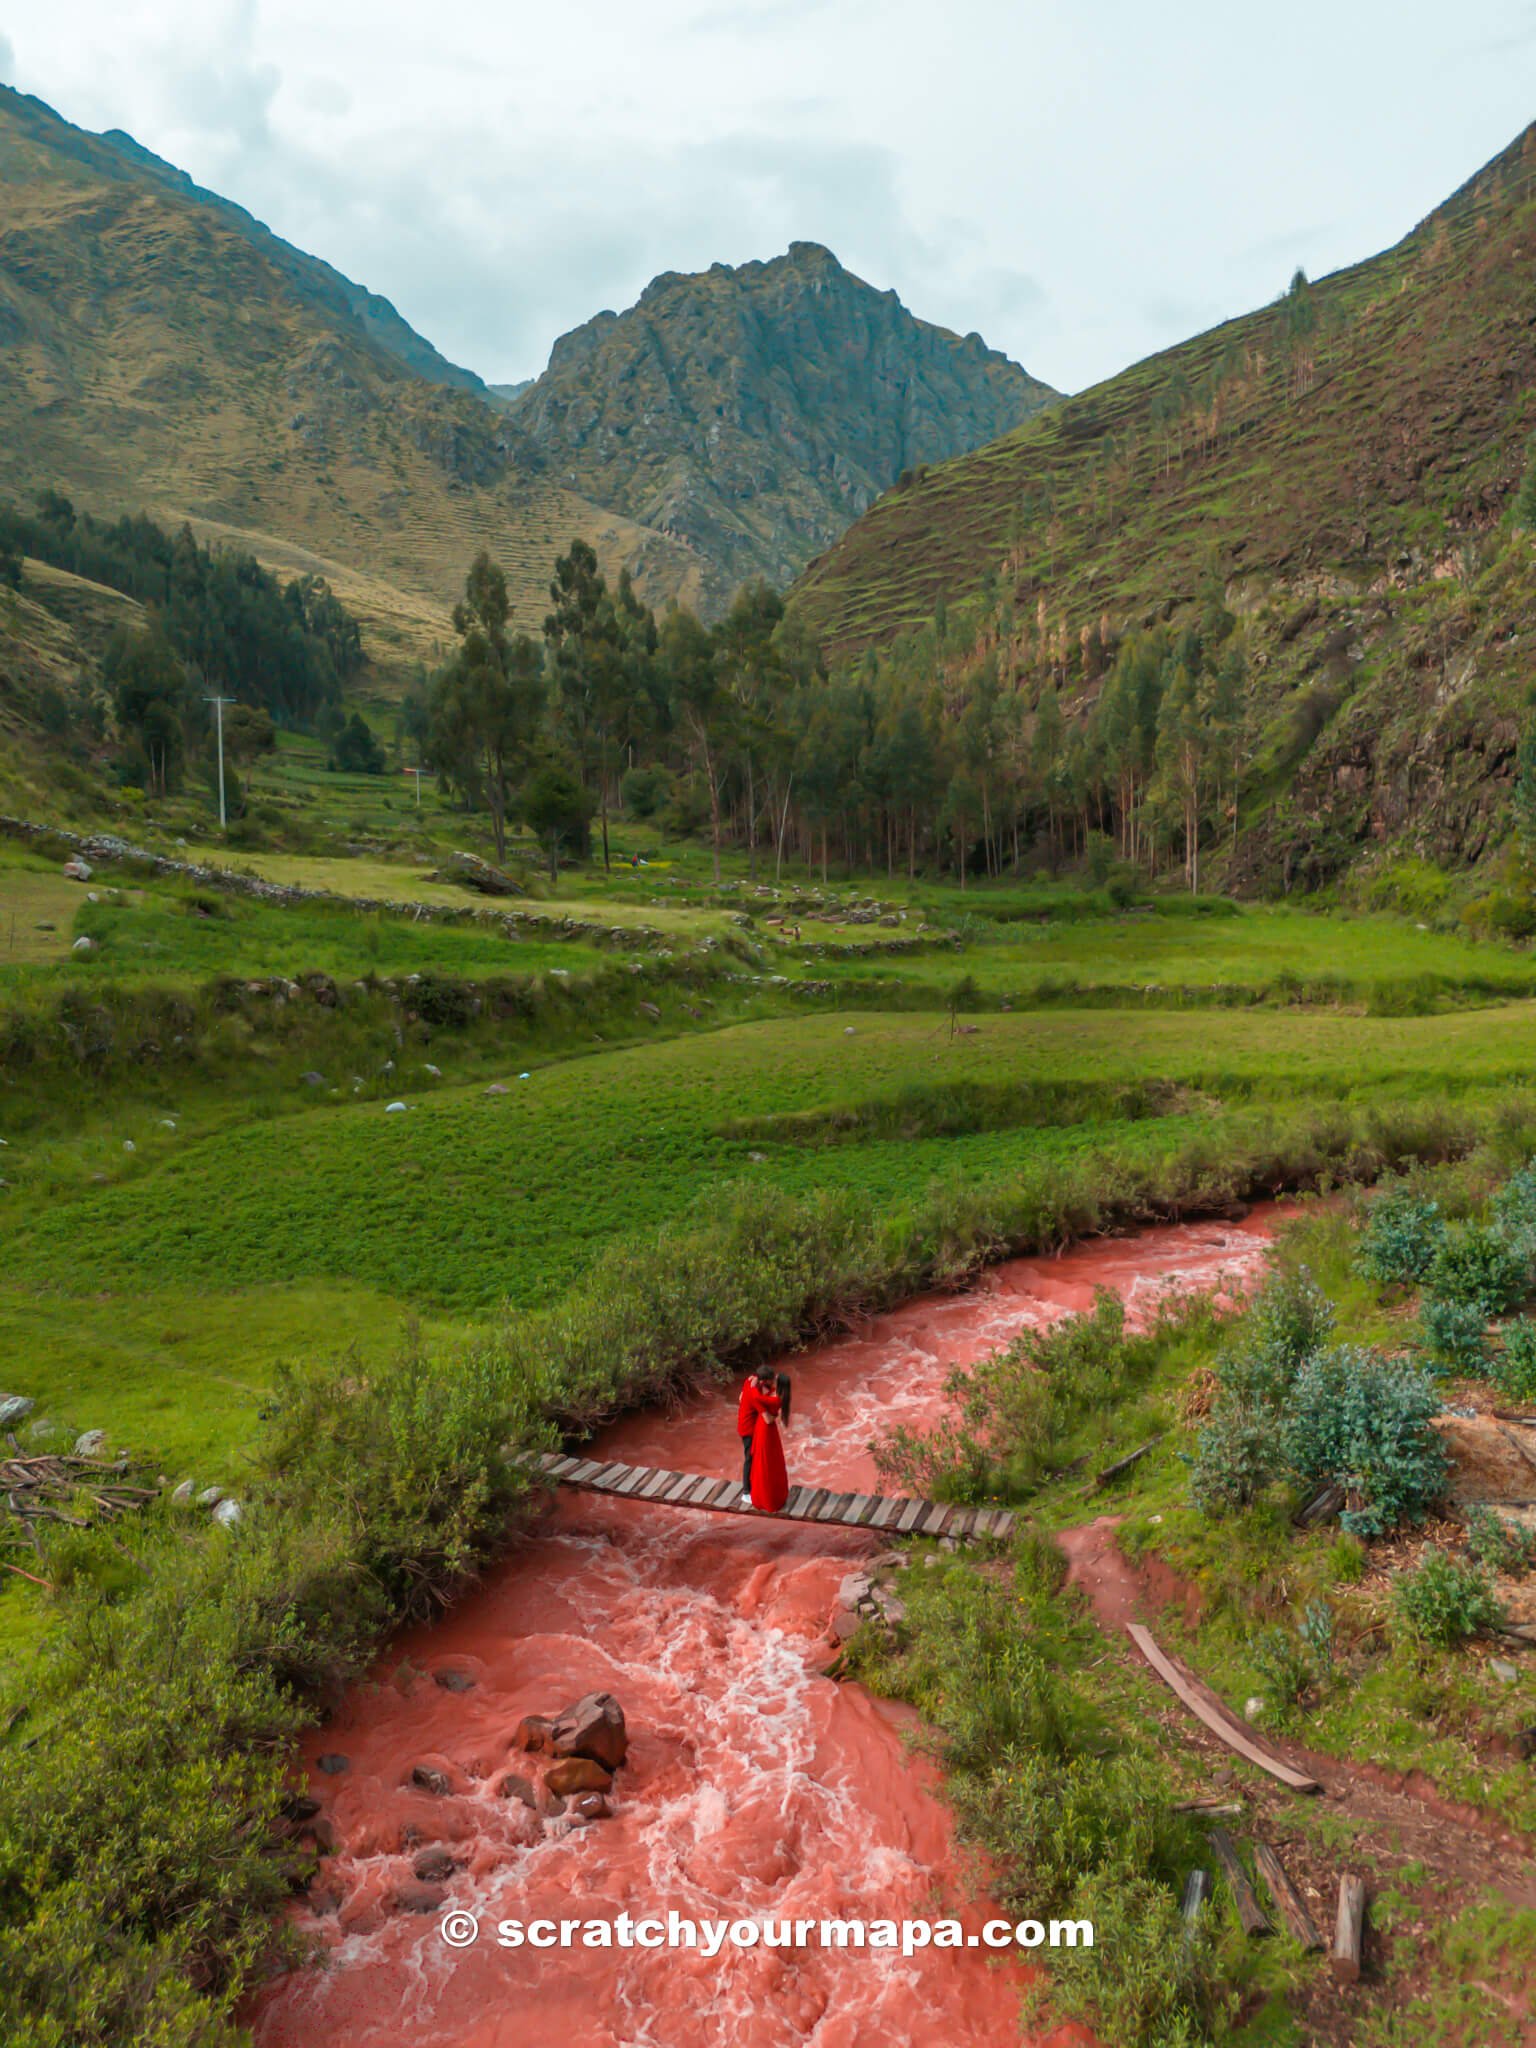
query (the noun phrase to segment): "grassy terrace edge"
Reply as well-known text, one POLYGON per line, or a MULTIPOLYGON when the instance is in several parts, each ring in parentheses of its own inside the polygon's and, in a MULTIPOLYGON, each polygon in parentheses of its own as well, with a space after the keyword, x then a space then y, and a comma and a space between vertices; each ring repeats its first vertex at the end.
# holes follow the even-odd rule
POLYGON ((80 1574, 60 1631, 0 1708, 0 2029, 14 2048, 78 2048, 132 2042, 147 2048, 202 2048, 239 2041, 238 2005, 285 1945, 274 1920, 294 1873, 280 1818, 289 1745, 332 1688, 363 1670, 389 1628, 447 1605, 515 1533, 533 1500, 508 1451, 537 1445, 928 1288, 958 1286, 987 1262, 1154 1219, 1212 1212, 1254 1194, 1368 1179, 1409 1162, 1460 1156, 1492 1126, 1529 1125, 1534 1104, 1526 1098, 1453 1110, 1409 1107, 1233 1116, 1222 1131, 1150 1166, 1103 1149, 1067 1171, 1054 1164, 962 1190, 948 1185, 883 1216, 843 1192, 800 1200, 743 1188, 724 1191, 717 1220, 684 1239, 615 1245, 572 1297, 437 1362, 410 1348, 385 1365, 287 1381, 247 1523, 238 1535, 146 1517, 131 1566, 80 1574))

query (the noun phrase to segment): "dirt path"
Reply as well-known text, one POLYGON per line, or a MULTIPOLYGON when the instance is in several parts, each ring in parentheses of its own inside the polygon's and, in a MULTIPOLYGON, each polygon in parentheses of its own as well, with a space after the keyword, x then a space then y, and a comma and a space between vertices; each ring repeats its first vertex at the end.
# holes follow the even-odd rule
MULTIPOLYGON (((1168 1755, 1184 1755, 1200 1781, 1191 1789, 1241 1798, 1246 1812, 1226 1823, 1236 1834, 1260 1834, 1275 1844, 1327 1941, 1331 1941, 1339 1874, 1348 1868, 1366 1875, 1373 1894, 1390 1884, 1414 1907, 1388 1939, 1374 1929, 1368 1943, 1366 1976, 1358 1986, 1337 1987, 1322 1968, 1314 1973, 1299 2012, 1310 2042, 1345 2045, 1358 2041, 1367 2018, 1379 2026, 1385 2006, 1406 2010, 1425 1989, 1428 1972, 1403 1965, 1390 1951, 1408 1935, 1426 1933, 1491 1889, 1515 1907, 1536 1908, 1536 1853, 1531 1845, 1492 1817, 1444 1795, 1421 1773, 1397 1773, 1366 1763, 1324 1755, 1265 1731, 1263 1740, 1279 1757, 1316 1777, 1325 1789, 1317 1799, 1300 1797, 1243 1763, 1167 1692, 1156 1712, 1168 1755)), ((1198 1593, 1159 1559, 1138 1567, 1124 1556, 1115 1537, 1121 1517, 1106 1514, 1056 1537, 1068 1561, 1067 1585, 1081 1589, 1096 1620, 1127 1659, 1140 1660, 1124 1631, 1133 1619, 1154 1627, 1172 1606, 1193 1626, 1198 1619, 1198 1593)), ((1480 1986, 1520 2030, 1516 2038, 1534 2042, 1528 1986, 1480 1986)), ((1228 1704, 1202 1685, 1200 1689, 1230 1712, 1228 1704)))

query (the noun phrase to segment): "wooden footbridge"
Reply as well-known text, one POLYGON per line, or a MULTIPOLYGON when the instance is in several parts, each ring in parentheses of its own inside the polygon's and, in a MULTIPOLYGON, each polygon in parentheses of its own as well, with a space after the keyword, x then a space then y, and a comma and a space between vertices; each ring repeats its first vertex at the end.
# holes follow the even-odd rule
MULTIPOLYGON (((1017 1521, 1013 1510, 972 1508, 898 1496, 884 1496, 797 1486, 791 1488, 784 1506, 768 1518, 879 1531, 887 1535, 947 1536, 960 1540, 1007 1538, 1017 1521)), ((560 1485, 677 1508, 742 1515, 768 1513, 743 1503, 739 1478, 722 1481, 715 1477, 542 1452, 525 1460, 531 1469, 560 1485)))

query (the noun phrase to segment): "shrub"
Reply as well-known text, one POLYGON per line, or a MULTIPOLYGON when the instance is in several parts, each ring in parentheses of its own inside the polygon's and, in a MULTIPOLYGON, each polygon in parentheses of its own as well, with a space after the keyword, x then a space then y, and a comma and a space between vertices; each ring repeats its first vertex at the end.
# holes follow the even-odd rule
POLYGON ((1536 1161, 1531 1161, 1508 1179, 1495 1196, 1493 1202, 1493 1228, 1525 1262, 1528 1274, 1536 1255, 1536 1161))
POLYGON ((1400 1576, 1393 1594, 1396 1611, 1407 1633, 1420 1643, 1449 1649, 1498 1623, 1500 1613, 1485 1571, 1473 1561, 1456 1559, 1434 1546, 1427 1549, 1417 1569, 1400 1576))
POLYGON ((1479 1306, 1488 1317, 1512 1307, 1525 1298, 1529 1287, 1529 1266, 1517 1247, 1498 1229, 1465 1224, 1447 1232, 1424 1273, 1425 1290, 1434 1300, 1479 1306))
POLYGON ((1421 1306, 1420 1328, 1423 1344, 1432 1357, 1445 1368, 1468 1373, 1480 1372, 1486 1361, 1485 1336, 1488 1316, 1480 1304, 1428 1299, 1421 1306))
POLYGON ((1399 1184, 1378 1195, 1370 1204, 1367 1220, 1360 1236, 1355 1264, 1357 1269, 1382 1286, 1420 1281, 1431 1264, 1445 1236, 1445 1223, 1438 1204, 1415 1195, 1406 1185, 1399 1184))
POLYGON ((1447 1464, 1445 1449, 1428 1423, 1441 1407, 1431 1375, 1422 1369, 1389 1360, 1369 1349, 1340 1345, 1305 1362, 1295 1378, 1283 1427, 1283 1453, 1294 1472, 1306 1482, 1338 1481, 1361 1498, 1340 1517, 1344 1527, 1366 1535, 1378 1535, 1404 1521, 1420 1520, 1442 1490, 1447 1464))
POLYGON ((1334 1310, 1306 1267, 1275 1277, 1261 1290, 1244 1320, 1238 1341, 1223 1355, 1217 1366, 1218 1389, 1206 1427, 1199 1434, 1192 1476, 1193 1499, 1207 1512, 1247 1505, 1277 1472, 1282 1414, 1298 1369, 1326 1340, 1333 1326, 1334 1310))
POLYGON ((1469 1510, 1467 1517, 1468 1549, 1473 1558, 1491 1571, 1513 1576, 1524 1572, 1536 1558, 1536 1532, 1508 1522, 1487 1506, 1475 1506, 1469 1510))
POLYGON ((1536 1401, 1536 1323, 1525 1316, 1506 1324, 1503 1330, 1503 1346, 1489 1364, 1488 1376, 1501 1394, 1517 1402, 1536 1401))

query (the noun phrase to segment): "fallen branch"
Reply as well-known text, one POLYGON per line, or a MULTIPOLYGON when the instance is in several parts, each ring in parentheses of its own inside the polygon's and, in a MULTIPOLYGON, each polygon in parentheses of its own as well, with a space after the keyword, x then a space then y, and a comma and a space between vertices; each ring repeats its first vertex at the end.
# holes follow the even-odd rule
POLYGON ((1361 1974, 1366 1898, 1366 1890, 1363 1878, 1347 1874, 1341 1875, 1335 1937, 1331 1960, 1332 1972, 1340 1982, 1357 1982, 1361 1974))

